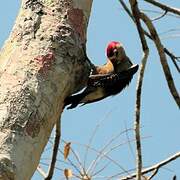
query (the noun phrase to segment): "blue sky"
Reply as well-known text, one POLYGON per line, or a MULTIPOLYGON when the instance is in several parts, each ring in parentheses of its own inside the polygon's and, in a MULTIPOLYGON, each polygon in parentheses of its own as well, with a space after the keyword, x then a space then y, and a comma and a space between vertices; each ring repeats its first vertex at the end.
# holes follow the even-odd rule
MULTIPOLYGON (((144 79, 142 98, 141 127, 143 140, 142 141, 143 166, 146 167, 166 158, 176 152, 180 151, 180 115, 177 107, 169 92, 157 53, 152 42, 148 41, 150 52, 144 79)), ((67 141, 72 143, 73 150, 77 151, 83 162, 83 158, 85 147, 75 143, 88 144, 89 139, 92 135, 94 129, 99 122, 103 120, 94 138, 91 146, 99 150, 115 135, 125 130, 125 128, 133 128, 134 118, 135 96, 135 91, 137 76, 136 74, 130 86, 117 96, 111 97, 99 102, 72 110, 65 110, 62 116, 62 138, 67 141)), ((108 0, 103 2, 99 0, 94 0, 91 16, 88 29, 87 45, 88 55, 91 60, 94 64, 104 64, 106 60, 105 54, 105 50, 107 43, 113 40, 122 42, 128 55, 134 63, 140 63, 142 55, 141 46, 135 26, 120 6, 118 0, 114 1, 108 0)), ((20 0, 7 0, 1 2, 0 11, 0 21, 1 25, 0 32, 0 43, 1 47, 8 36, 12 27, 20 4, 20 0)), ((135 167, 134 162, 134 157, 127 143, 108 154, 127 170, 135 167)), ((161 170, 154 180, 170 179, 176 174, 180 179, 180 160, 177 160, 161 170)), ((179 18, 169 16, 154 23, 156 24, 159 34, 173 28, 179 28, 180 22, 179 18)), ((180 57, 179 48, 180 37, 172 38, 165 38, 167 34, 162 35, 164 45, 180 57)), ((121 169, 110 162, 108 168, 101 173, 103 176, 115 174, 121 172, 121 169)), ((168 60, 177 85, 177 89, 180 89, 179 75, 172 64, 170 59, 168 60)), ((110 146, 107 149, 127 141, 127 134, 123 134, 110 146)), ((165 0, 161 1, 180 8, 179 0, 165 0)), ((96 157, 94 152, 89 151, 87 162, 90 163, 96 157)), ((142 9, 152 9, 152 6, 145 5, 141 0, 142 9)), ((71 166, 60 163, 57 167, 64 168, 72 168, 71 166)), ((62 176, 62 172, 57 170, 54 179, 56 179, 62 176)), ((41 179, 41 175, 35 174, 33 180, 41 179)), ((129 138, 133 140, 133 132, 129 131, 129 138)), ((159 14, 149 13, 150 17, 155 17, 159 14)), ((103 160, 98 165, 103 167, 103 163, 108 163, 103 160)), ((134 152, 134 143, 131 143, 133 148, 134 152)), ((45 153, 46 157, 50 157, 45 153)), ((73 155, 70 156, 73 160, 73 155)))

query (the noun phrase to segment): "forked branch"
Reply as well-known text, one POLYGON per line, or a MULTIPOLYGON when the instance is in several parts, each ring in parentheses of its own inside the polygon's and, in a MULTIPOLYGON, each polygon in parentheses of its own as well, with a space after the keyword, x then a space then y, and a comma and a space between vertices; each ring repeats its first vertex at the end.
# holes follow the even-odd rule
MULTIPOLYGON (((142 170, 142 175, 145 174, 146 174, 153 171, 157 171, 162 167, 175 160, 178 158, 180 158, 180 152, 177 152, 177 153, 160 162, 148 168, 142 170)), ((136 177, 136 173, 131 174, 130 176, 127 176, 120 179, 122 180, 127 180, 132 179, 136 177)))
POLYGON ((163 68, 163 69, 166 79, 169 89, 173 97, 179 108, 180 108, 180 98, 177 90, 176 89, 174 81, 168 64, 167 61, 166 54, 165 56, 164 48, 159 37, 155 27, 154 26, 150 19, 146 14, 142 13, 140 14, 142 20, 143 20, 147 27, 156 46, 156 48, 158 52, 160 59, 161 64, 163 68))

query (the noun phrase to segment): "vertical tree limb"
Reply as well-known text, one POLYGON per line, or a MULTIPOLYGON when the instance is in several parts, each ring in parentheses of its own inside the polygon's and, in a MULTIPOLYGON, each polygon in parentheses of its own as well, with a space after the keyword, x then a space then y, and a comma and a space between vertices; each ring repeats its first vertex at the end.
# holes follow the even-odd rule
POLYGON ((141 95, 142 85, 143 81, 144 73, 149 52, 148 46, 146 41, 144 31, 141 25, 140 18, 140 13, 138 8, 138 4, 136 0, 130 0, 130 3, 133 16, 135 20, 136 25, 140 38, 142 46, 143 51, 144 53, 140 68, 140 72, 138 78, 136 92, 136 99, 135 118, 135 127, 136 145, 136 155, 137 161, 136 159, 137 165, 136 164, 137 170, 137 177, 136 175, 137 180, 141 180, 142 162, 141 142, 140 129, 140 123, 141 99, 141 95))
POLYGON ((55 130, 55 137, 54 141, 53 150, 51 162, 49 168, 47 176, 43 179, 47 180, 51 180, 51 179, 53 175, 56 162, 58 151, 60 140, 61 133, 61 129, 60 124, 61 126, 60 122, 60 118, 58 118, 55 127, 56 125, 55 130))
POLYGON ((86 30, 91 8, 92 0, 22 0, 21 8, 14 27, 9 38, 2 49, 0 55, 0 179, 6 180, 11 179, 19 180, 30 179, 36 169, 39 162, 40 156, 47 142, 51 132, 57 120, 62 112, 64 99, 70 94, 79 90, 85 85, 90 71, 90 65, 83 51, 83 46, 86 41, 86 30))

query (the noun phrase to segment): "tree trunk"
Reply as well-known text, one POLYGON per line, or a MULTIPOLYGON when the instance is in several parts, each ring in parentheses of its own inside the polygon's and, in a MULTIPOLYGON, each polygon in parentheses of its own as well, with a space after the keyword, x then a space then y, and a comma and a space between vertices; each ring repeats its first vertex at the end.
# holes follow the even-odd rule
POLYGON ((21 8, 11 35, 5 44, 1 51, 0 58, 0 179, 6 180, 8 179, 25 180, 31 178, 37 166, 41 155, 51 133, 53 127, 63 110, 63 102, 66 97, 82 88, 86 83, 90 69, 89 65, 82 47, 83 47, 86 41, 86 30, 92 3, 92 0, 22 0, 21 8))

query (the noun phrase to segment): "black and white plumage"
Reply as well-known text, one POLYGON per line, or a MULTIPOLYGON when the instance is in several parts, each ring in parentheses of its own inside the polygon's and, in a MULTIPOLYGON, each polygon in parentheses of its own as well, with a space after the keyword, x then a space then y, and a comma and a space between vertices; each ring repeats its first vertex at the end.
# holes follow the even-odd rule
POLYGON ((109 96, 111 96, 115 95, 119 93, 127 86, 128 86, 132 79, 134 74, 136 73, 138 69, 138 65, 132 65, 130 68, 117 74, 111 74, 103 75, 97 76, 99 75, 93 75, 89 77, 89 81, 87 86, 83 92, 75 95, 69 96, 65 101, 65 106, 67 105, 71 105, 66 109, 71 109, 76 107, 79 104, 83 104, 83 105, 101 100, 109 96))
POLYGON ((134 65, 126 55, 125 51, 122 45, 118 42, 112 42, 108 45, 107 50, 107 55, 108 59, 106 64, 102 66, 96 66, 92 73, 89 77, 87 85, 83 92, 67 97, 64 102, 64 106, 66 106, 71 105, 66 109, 71 109, 76 107, 79 104, 85 105, 86 104, 95 102, 103 99, 109 96, 111 96, 115 95, 119 93, 130 83, 132 79, 134 74, 136 73, 138 69, 138 64, 134 65))

